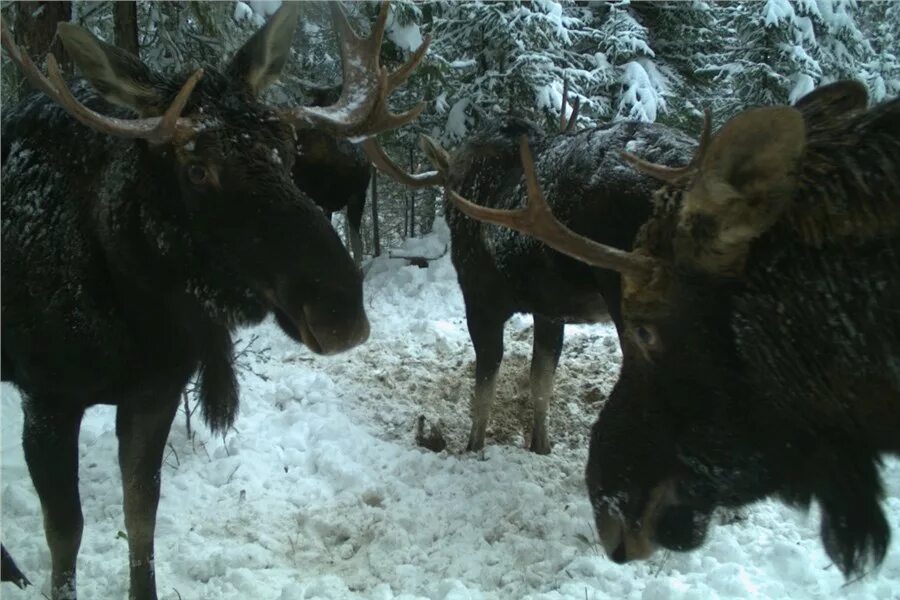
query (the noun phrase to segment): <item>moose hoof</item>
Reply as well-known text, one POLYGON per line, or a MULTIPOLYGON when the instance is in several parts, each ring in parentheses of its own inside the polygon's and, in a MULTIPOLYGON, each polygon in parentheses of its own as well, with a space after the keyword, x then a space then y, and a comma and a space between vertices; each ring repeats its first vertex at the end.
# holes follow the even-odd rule
POLYGON ((529 449, 536 454, 547 455, 551 453, 551 446, 548 438, 545 433, 544 435, 540 435, 532 436, 531 443, 529 449))
POLYGON ((466 448, 466 452, 475 452, 482 451, 485 445, 484 437, 470 436, 466 448))

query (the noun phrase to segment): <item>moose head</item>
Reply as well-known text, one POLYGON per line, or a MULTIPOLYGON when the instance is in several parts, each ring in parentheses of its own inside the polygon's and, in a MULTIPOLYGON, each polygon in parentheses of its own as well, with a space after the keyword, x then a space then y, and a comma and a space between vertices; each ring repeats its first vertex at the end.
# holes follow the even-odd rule
POLYGON ((53 56, 48 57, 49 78, 42 75, 29 58, 16 47, 8 31, 3 30, 3 46, 33 84, 84 125, 113 137, 145 140, 146 144, 130 147, 132 171, 123 173, 121 186, 163 190, 157 209, 179 219, 191 238, 173 241, 190 247, 192 255, 214 264, 221 283, 235 292, 245 317, 256 317, 271 309, 285 332, 318 353, 333 353, 365 341, 369 328, 362 304, 362 277, 332 228, 309 198, 297 190, 290 177, 295 155, 294 140, 296 130, 313 129, 343 137, 360 138, 396 127, 415 119, 422 106, 400 115, 389 113, 386 96, 402 83, 423 56, 427 43, 398 72, 389 74, 378 64, 387 11, 383 10, 369 40, 359 38, 348 24, 339 2, 330 4, 341 37, 345 93, 330 107, 271 108, 257 100, 260 93, 276 79, 287 61, 300 3, 286 3, 234 56, 223 69, 205 68, 184 79, 164 77, 128 53, 103 42, 78 25, 60 22, 58 33, 69 54, 89 83, 105 100, 129 109, 140 116, 130 119, 102 115, 75 97, 63 80, 53 56))

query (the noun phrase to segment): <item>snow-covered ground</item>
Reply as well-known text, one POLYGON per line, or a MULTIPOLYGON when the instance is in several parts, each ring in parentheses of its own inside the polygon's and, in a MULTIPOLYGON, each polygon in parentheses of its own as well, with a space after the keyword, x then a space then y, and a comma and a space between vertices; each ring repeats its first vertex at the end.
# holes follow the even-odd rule
MULTIPOLYGON (((505 358, 488 449, 480 455, 464 454, 475 357, 465 327, 463 304, 448 255, 422 270, 401 260, 378 259, 368 271, 366 293, 373 334, 367 344, 331 358, 317 357, 287 339, 270 323, 239 333, 242 367, 242 406, 236 429, 224 439, 211 437, 195 416, 195 437, 188 439, 182 413, 175 422, 166 454, 156 540, 158 585, 161 598, 282 600, 358 598, 375 599, 589 599, 837 598, 900 599, 900 545, 895 540, 880 571, 848 586, 820 548, 816 510, 807 515, 770 501, 751 507, 744 521, 715 528, 703 550, 687 555, 660 553, 649 562, 619 566, 606 559, 597 544, 582 478, 589 427, 614 381, 620 355, 611 325, 568 327, 551 416, 552 456, 536 456, 523 449, 527 426, 527 375, 531 343, 530 318, 516 317, 507 325, 505 358), (414 425, 419 414, 442 427, 450 447, 439 455, 415 446, 414 425)), ((128 583, 113 409, 100 407, 89 410, 81 431, 81 487, 86 527, 79 560, 79 589, 82 598, 125 598, 128 583)), ((39 504, 28 477, 20 445, 22 419, 17 391, 2 387, 2 540, 37 586, 24 593, 6 584, 0 591, 4 599, 40 598, 49 576, 49 554, 43 537, 39 504)), ((890 492, 886 502, 895 536, 900 536, 900 461, 890 460, 883 473, 890 492)), ((440 255, 448 240, 445 226, 435 234, 407 243, 406 254, 440 255)))

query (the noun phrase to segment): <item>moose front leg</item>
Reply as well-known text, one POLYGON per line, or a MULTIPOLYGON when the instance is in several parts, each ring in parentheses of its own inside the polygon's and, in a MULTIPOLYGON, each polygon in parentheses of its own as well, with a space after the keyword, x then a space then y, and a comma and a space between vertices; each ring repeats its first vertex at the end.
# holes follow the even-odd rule
POLYGON ((551 450, 546 424, 546 418, 552 393, 555 372, 558 364, 563 344, 564 326, 562 322, 552 321, 538 315, 534 315, 534 336, 533 351, 530 374, 530 384, 534 415, 534 419, 530 446, 530 450, 539 454, 549 454, 551 450))
POLYGON ((23 447, 26 460, 33 483, 40 499, 43 513, 45 534, 51 554, 52 571, 51 576, 51 600, 76 600, 76 561, 83 530, 83 522, 78 485, 78 438, 83 409, 61 410, 58 406, 27 399, 23 404, 24 416, 23 447))
POLYGON ((467 324, 476 354, 476 367, 474 397, 472 405, 472 425, 467 446, 468 451, 483 450, 487 425, 496 392, 496 379, 503 355, 503 330, 506 318, 493 313, 470 308, 471 304, 467 300, 467 324))
POLYGON ((164 447, 178 404, 178 394, 161 400, 143 398, 139 401, 121 405, 117 410, 116 430, 119 441, 119 461, 123 486, 125 525, 128 536, 130 577, 130 600, 157 600, 154 566, 154 539, 156 515, 160 492, 160 472, 164 447))
POLYGON ((363 256, 363 246, 361 234, 361 226, 366 197, 364 193, 353 196, 348 202, 346 210, 347 218, 347 230, 354 261, 358 266, 361 264, 363 256))

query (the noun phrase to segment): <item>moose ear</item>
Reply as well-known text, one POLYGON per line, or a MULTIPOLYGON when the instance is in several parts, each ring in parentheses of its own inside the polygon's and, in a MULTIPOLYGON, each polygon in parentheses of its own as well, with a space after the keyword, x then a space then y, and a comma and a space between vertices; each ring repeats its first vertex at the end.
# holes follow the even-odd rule
POLYGON ((300 2, 283 2, 281 7, 269 19, 238 51, 233 58, 228 68, 228 74, 244 82, 251 93, 255 96, 277 79, 287 61, 293 36, 298 20, 300 2))
POLYGON ((741 268, 750 242, 764 233, 777 221, 789 203, 796 185, 796 169, 807 142, 803 115, 791 107, 774 107, 747 110, 730 120, 713 139, 699 165, 699 173, 693 185, 685 194, 680 215, 675 247, 677 260, 689 263, 706 271, 732 274, 741 268))
POLYGON ((162 94, 153 86, 154 77, 150 69, 136 57, 126 51, 101 41, 84 28, 68 22, 60 22, 57 27, 57 33, 70 57, 84 76, 101 95, 109 101, 132 109, 144 116, 152 116, 160 113, 164 108, 162 94))
POLYGON ((802 113, 807 124, 814 125, 820 123, 826 123, 836 118, 858 110, 864 110, 868 104, 868 92, 863 84, 854 80, 844 80, 819 87, 797 100, 794 107, 802 113))

